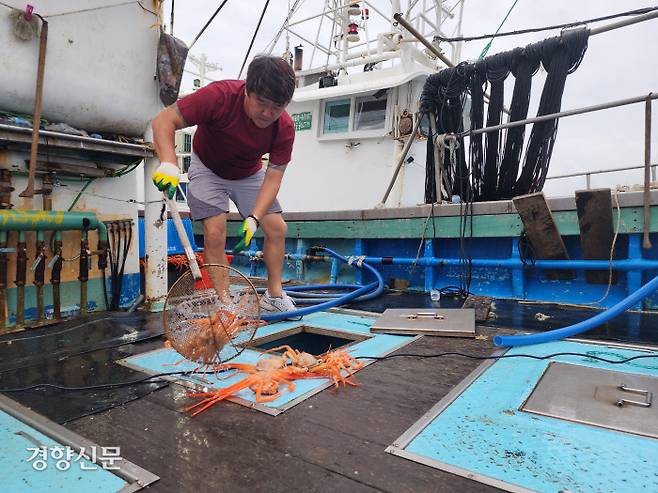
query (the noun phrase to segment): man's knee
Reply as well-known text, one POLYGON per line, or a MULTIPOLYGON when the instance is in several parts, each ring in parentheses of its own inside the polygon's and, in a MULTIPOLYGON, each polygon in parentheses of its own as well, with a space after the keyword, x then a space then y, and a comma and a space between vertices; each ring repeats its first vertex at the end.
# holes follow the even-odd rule
POLYGON ((212 235, 208 236, 204 235, 204 249, 214 251, 224 251, 226 242, 225 236, 219 235, 212 235))
POLYGON ((205 219, 203 224, 204 236, 204 248, 206 249, 223 251, 226 243, 226 222, 225 218, 212 217, 214 218, 205 219))
POLYGON ((264 231, 265 236, 271 239, 285 239, 288 229, 286 222, 283 219, 280 214, 272 214, 271 219, 262 225, 263 233, 264 231))

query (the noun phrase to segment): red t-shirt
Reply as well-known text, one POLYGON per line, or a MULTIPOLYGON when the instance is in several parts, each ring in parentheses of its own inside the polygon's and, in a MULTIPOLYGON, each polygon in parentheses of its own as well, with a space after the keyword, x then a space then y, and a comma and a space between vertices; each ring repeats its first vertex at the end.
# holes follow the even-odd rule
POLYGON ((212 83, 181 99, 177 103, 178 109, 188 124, 197 126, 193 142, 193 149, 205 166, 221 177, 227 179, 240 179, 253 175, 262 168, 262 156, 269 152, 271 165, 284 165, 290 162, 295 133, 294 124, 288 113, 284 111, 276 122, 265 128, 258 128, 244 111, 245 81, 235 80, 224 80, 212 83))

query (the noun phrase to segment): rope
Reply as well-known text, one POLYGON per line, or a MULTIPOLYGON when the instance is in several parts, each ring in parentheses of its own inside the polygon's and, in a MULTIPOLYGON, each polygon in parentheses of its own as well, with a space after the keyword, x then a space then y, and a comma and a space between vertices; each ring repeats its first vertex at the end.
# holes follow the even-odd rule
POLYGON ((495 38, 506 21, 514 8, 518 2, 518 0, 514 0, 514 1, 507 13, 499 25, 496 31, 492 36, 489 42, 486 44, 479 57, 479 59, 483 59, 489 50, 495 38))
POLYGON ((433 232, 433 238, 436 237, 436 231, 434 219, 434 203, 431 203, 430 210, 425 220, 423 230, 414 261, 412 264, 412 268, 410 272, 409 279, 411 281, 417 267, 418 262, 420 258, 421 251, 426 238, 426 233, 429 222, 430 217, 432 218, 433 232))
POLYGON ((615 233, 611 244, 611 248, 609 258, 609 272, 607 288, 603 296, 598 300, 591 304, 599 304, 603 302, 608 296, 610 292, 612 284, 613 278, 613 268, 612 263, 614 256, 616 243, 618 236, 621 224, 621 212, 620 205, 618 197, 618 193, 615 189, 614 193, 617 215, 617 220, 615 229, 615 233))
POLYGON ((351 265, 356 264, 360 269, 363 265, 364 260, 365 262, 366 256, 351 256, 347 257, 347 264, 351 266, 351 265))
POLYGON ((219 12, 224 6, 227 2, 229 0, 223 0, 223 2, 222 2, 214 13, 206 23, 201 30, 196 36, 189 46, 188 51, 192 49, 193 46, 206 29, 214 19, 219 12))
MULTIPOLYGON (((484 101, 485 86, 490 85, 491 92, 486 119, 486 127, 497 126, 503 119, 504 83, 511 72, 515 80, 509 122, 526 119, 530 100, 531 82, 541 63, 548 74, 542 92, 538 115, 546 115, 559 112, 567 76, 578 68, 587 47, 589 31, 582 27, 542 41, 484 58, 473 63, 465 62, 428 77, 421 95, 421 111, 436 115, 436 133, 456 134, 459 147, 444 157, 445 181, 447 186, 465 202, 504 199, 541 190, 547 174, 558 125, 556 119, 534 123, 528 142, 522 167, 520 165, 525 133, 524 125, 514 130, 487 132, 485 137, 471 132, 485 126, 484 101), (462 133, 464 107, 470 94, 470 129, 462 133), (469 136, 469 166, 465 165, 464 136, 469 136)), ((429 143, 426 165, 426 199, 432 197, 434 163, 429 143)))
POLYGON ((85 191, 83 190, 76 192, 72 190, 68 190, 63 188, 59 191, 64 192, 75 193, 81 195, 89 196, 117 202, 133 204, 145 205, 151 203, 160 203, 162 199, 147 201, 141 201, 134 199, 121 199, 85 191))
POLYGON ((558 29, 569 28, 602 21, 609 20, 621 17, 640 15, 648 13, 653 11, 658 10, 658 6, 653 7, 643 8, 619 13, 586 20, 533 28, 524 29, 501 33, 487 34, 468 37, 449 37, 435 36, 436 39, 443 42, 457 42, 462 41, 466 42, 491 38, 496 37, 501 37, 524 34, 558 29))
POLYGON ((238 75, 238 79, 241 79, 242 72, 245 66, 257 35, 263 19, 269 4, 270 0, 266 0, 264 7, 258 22, 254 33, 244 59, 238 75))
MULTIPOLYGON (((589 31, 585 28, 563 33, 562 36, 548 39, 541 46, 541 56, 542 64, 548 73, 539 103, 538 116, 560 112, 562 97, 567 75, 573 72, 578 68, 586 50, 589 36, 589 31)), ((536 192, 543 188, 557 132, 558 119, 534 123, 528 143, 523 168, 516 184, 514 196, 536 192)))
POLYGON ((96 178, 90 178, 84 185, 78 193, 71 204, 67 210, 67 211, 71 211, 75 206, 81 197, 82 195, 89 186, 96 178))

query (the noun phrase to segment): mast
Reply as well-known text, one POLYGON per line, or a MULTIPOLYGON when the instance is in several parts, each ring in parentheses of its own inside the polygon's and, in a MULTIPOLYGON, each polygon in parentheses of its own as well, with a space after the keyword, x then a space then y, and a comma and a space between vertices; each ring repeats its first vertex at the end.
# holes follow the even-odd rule
MULTIPOLYGON (((440 62, 435 59, 416 38, 394 19, 394 14, 400 13, 426 37, 431 38, 445 30, 460 32, 463 13, 463 0, 406 0, 390 0, 389 8, 383 8, 387 2, 344 0, 324 0, 315 12, 299 15, 300 0, 289 1, 290 9, 277 34, 267 47, 270 54, 274 51, 281 37, 285 32, 285 42, 279 51, 287 54, 299 42, 312 50, 308 64, 297 72, 299 76, 346 71, 353 72, 361 66, 383 62, 393 66, 399 64, 403 55, 406 63, 410 62, 419 63, 433 70, 440 68, 440 62), (316 51, 321 53, 320 62, 316 62, 316 51), (308 23, 314 23, 310 29, 308 23), (326 17, 330 22, 323 22, 326 17)), ((461 45, 451 44, 451 61, 458 61, 461 45)))

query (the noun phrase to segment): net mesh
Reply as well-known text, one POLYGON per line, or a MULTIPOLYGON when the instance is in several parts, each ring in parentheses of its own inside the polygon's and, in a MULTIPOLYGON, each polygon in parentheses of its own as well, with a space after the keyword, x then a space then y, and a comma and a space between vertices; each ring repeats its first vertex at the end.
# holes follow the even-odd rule
POLYGON ((163 313, 164 319, 165 334, 175 350, 188 360, 205 365, 217 364, 230 360, 242 352, 250 343, 257 328, 261 325, 259 299, 255 288, 251 282, 237 270, 227 266, 210 264, 202 267, 202 280, 195 280, 190 271, 186 271, 174 284, 168 293, 163 313))

